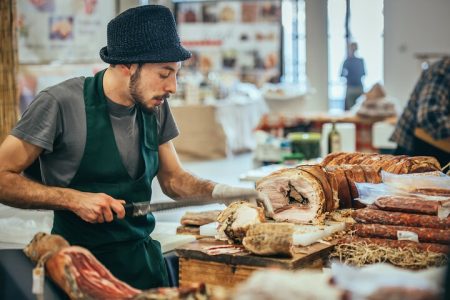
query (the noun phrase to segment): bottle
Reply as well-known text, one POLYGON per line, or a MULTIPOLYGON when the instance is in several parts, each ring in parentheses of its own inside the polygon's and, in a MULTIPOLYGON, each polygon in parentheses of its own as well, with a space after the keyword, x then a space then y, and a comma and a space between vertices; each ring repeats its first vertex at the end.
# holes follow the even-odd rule
POLYGON ((328 135, 328 153, 338 152, 341 151, 341 137, 338 131, 337 131, 335 122, 332 123, 332 128, 328 135))

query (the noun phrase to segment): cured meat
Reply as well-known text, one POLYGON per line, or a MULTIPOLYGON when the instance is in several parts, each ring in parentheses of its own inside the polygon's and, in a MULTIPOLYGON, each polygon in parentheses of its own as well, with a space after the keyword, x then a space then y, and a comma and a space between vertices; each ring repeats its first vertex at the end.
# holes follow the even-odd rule
POLYGON ((64 290, 71 299, 130 299, 142 292, 115 278, 88 250, 75 246, 71 246, 61 237, 57 235, 50 235, 43 233, 38 233, 24 251, 35 263, 41 259, 46 259, 45 264, 46 273, 64 290))
POLYGON ((450 217, 445 218, 441 220, 438 216, 434 216, 396 212, 390 212, 379 210, 369 209, 361 209, 353 211, 353 217, 358 223, 391 225, 402 226, 422 227, 431 228, 446 229, 450 229, 450 217))
POLYGON ((378 238, 397 239, 398 231, 407 231, 416 233, 418 236, 419 242, 427 242, 445 244, 450 244, 450 230, 443 229, 427 228, 412 227, 402 226, 382 225, 378 224, 354 224, 354 229, 357 235, 361 237, 373 237, 378 238))
POLYGON ((262 255, 275 255, 292 256, 294 225, 289 223, 262 223, 258 224, 252 225, 247 232, 246 236, 243 240, 244 247, 249 251, 255 254, 262 255))
POLYGON ((340 244, 345 243, 349 244, 354 243, 360 243, 373 244, 385 247, 394 248, 408 249, 415 248, 424 251, 447 254, 450 252, 450 246, 440 244, 432 243, 419 243, 411 241, 401 240, 397 240, 377 238, 348 237, 339 241, 340 244))
POLYGON ((374 204, 379 208, 383 210, 390 211, 398 212, 413 213, 431 215, 437 215, 440 206, 445 203, 450 203, 450 199, 447 201, 427 201, 422 198, 418 197, 406 196, 385 196, 377 199, 374 204))
POLYGON ((218 239, 227 240, 232 243, 241 243, 249 227, 254 224, 265 222, 264 209, 253 204, 243 201, 232 202, 223 212, 222 210, 217 219, 219 223, 218 232, 218 239))
POLYGON ((220 214, 221 210, 212 210, 214 211, 194 212, 186 212, 182 217, 180 221, 181 225, 188 225, 199 226, 211 223, 216 221, 219 214, 220 214))
POLYGON ((347 164, 367 165, 382 169, 388 172, 398 174, 419 173, 423 172, 436 171, 440 171, 440 164, 434 157, 424 156, 409 157, 407 156, 398 156, 377 154, 355 153, 350 153, 341 152, 329 154, 322 162, 322 166, 333 166, 347 164))
POLYGON ((299 166, 295 168, 288 168, 273 173, 257 182, 257 190, 264 194, 268 195, 274 209, 275 214, 273 218, 277 221, 282 222, 289 222, 303 224, 314 224, 323 222, 323 212, 332 211, 338 208, 339 202, 336 189, 337 181, 326 174, 323 168, 318 165, 312 165, 310 166, 299 166))
POLYGON ((398 286, 399 287, 394 286, 390 287, 383 287, 378 289, 372 294, 367 297, 367 300, 397 300, 401 299, 416 300, 438 300, 442 299, 440 293, 436 292, 436 291, 419 288, 404 287, 398 286))
POLYGON ((415 189, 411 191, 414 193, 418 193, 426 195, 435 196, 450 197, 450 189, 446 189, 430 188, 418 188, 420 189, 415 189))
POLYGON ((335 166, 325 167, 327 173, 329 174, 336 179, 337 184, 337 188, 339 203, 339 208, 351 208, 352 206, 352 198, 347 177, 345 173, 345 169, 342 167, 335 166))

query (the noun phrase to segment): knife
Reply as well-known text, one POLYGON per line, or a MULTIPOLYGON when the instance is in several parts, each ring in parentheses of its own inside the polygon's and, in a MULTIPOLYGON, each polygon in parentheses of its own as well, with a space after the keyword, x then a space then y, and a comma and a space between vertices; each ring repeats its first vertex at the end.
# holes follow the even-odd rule
POLYGON ((175 209, 184 207, 205 205, 217 203, 224 204, 228 204, 231 202, 238 200, 256 200, 257 194, 255 193, 250 193, 248 194, 242 194, 229 197, 223 197, 218 199, 214 199, 209 196, 186 197, 182 198, 178 198, 174 199, 176 201, 166 202, 153 203, 147 202, 140 202, 128 203, 124 204, 125 212, 125 217, 136 217, 145 215, 152 212, 162 211, 175 209))

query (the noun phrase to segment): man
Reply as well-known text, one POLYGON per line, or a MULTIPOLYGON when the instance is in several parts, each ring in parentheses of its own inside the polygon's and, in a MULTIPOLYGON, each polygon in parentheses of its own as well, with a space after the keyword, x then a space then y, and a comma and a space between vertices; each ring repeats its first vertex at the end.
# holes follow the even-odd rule
POLYGON ((117 16, 108 24, 107 37, 107 46, 100 50, 101 59, 111 66, 92 77, 79 77, 68 80, 41 92, 0 147, 0 201, 5 204, 21 208, 51 209, 55 211, 52 233, 63 235, 72 245, 79 245, 87 248, 118 278, 137 288, 145 289, 167 285, 167 275, 159 243, 148 237, 156 224, 152 214, 142 217, 124 218, 124 203, 148 201, 151 197, 151 182, 156 174, 165 194, 174 197, 205 195, 221 198, 255 190, 243 190, 197 178, 184 170, 181 166, 171 140, 179 135, 167 102, 168 97, 177 91, 176 77, 181 65, 192 54, 181 46, 173 16, 169 9, 163 6, 149 5, 130 9, 117 16), (39 157, 43 185, 21 176, 21 172, 33 163, 39 157))
POLYGON ((416 155, 430 155, 436 157, 443 167, 450 162, 450 57, 445 57, 434 64, 427 69, 423 71, 400 118, 397 123, 396 128, 390 140, 396 142, 398 146, 396 150, 396 154, 416 155))
POLYGON ((362 81, 362 77, 365 76, 365 72, 364 59, 356 57, 356 52, 358 48, 358 44, 354 42, 349 45, 348 56, 344 62, 342 67, 341 76, 346 78, 346 85, 345 110, 349 110, 355 103, 357 98, 364 92, 362 81))

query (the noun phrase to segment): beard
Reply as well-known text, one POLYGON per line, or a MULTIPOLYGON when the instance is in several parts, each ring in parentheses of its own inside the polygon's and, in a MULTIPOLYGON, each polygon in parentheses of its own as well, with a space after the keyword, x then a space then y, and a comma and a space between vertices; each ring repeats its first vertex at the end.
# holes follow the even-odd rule
MULTIPOLYGON (((140 77, 142 66, 142 64, 138 64, 138 66, 135 72, 131 75, 130 79, 129 88, 130 94, 133 100, 137 107, 144 111, 149 112, 153 112, 157 106, 149 107, 149 106, 145 104, 145 100, 143 94, 139 88, 140 84, 140 77)), ((170 94, 167 94, 169 93, 159 96, 154 96, 153 99, 162 99, 166 100, 169 98, 170 94)))

